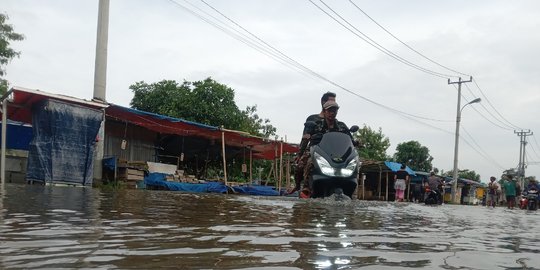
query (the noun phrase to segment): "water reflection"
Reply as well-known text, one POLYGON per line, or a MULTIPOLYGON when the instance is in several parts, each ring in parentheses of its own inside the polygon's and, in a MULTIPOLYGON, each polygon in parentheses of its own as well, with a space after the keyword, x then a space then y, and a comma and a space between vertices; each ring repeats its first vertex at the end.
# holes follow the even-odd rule
POLYGON ((0 244, 1 268, 88 268, 111 269, 139 268, 148 269, 168 267, 190 269, 352 269, 360 268, 375 269, 411 267, 429 269, 531 269, 540 265, 538 257, 540 250, 538 226, 539 214, 501 208, 491 209, 474 206, 453 206, 427 207, 423 205, 357 201, 300 200, 288 198, 273 198, 207 194, 189 194, 159 191, 127 190, 116 192, 102 192, 96 189, 8 185, 1 203, 0 244))

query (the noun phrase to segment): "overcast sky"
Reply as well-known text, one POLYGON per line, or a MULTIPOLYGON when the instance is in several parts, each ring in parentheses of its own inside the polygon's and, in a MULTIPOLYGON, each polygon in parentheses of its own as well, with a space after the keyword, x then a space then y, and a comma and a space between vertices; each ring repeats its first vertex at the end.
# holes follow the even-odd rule
MULTIPOLYGON (((256 104, 260 116, 271 120, 279 135, 291 142, 299 142, 306 115, 320 112, 320 96, 327 91, 337 92, 337 100, 341 107, 337 118, 349 125, 364 125, 381 130, 392 142, 387 154, 394 155, 397 144, 413 140, 429 148, 435 167, 447 171, 453 168, 454 141, 457 99, 457 85, 448 85, 447 76, 473 76, 474 82, 462 86, 462 105, 478 97, 482 97, 482 103, 469 105, 462 112, 459 169, 475 170, 485 183, 491 175, 500 176, 503 170, 518 167, 520 139, 513 131, 523 129, 536 133, 527 138, 528 175, 540 176, 540 156, 540 122, 537 118, 540 112, 540 34, 540 0, 511 1, 480 0, 472 1, 393 0, 389 1, 339 0, 332 1, 286 0, 261 1, 251 0, 205 0, 208 4, 251 33, 288 57, 278 61, 267 49, 255 49, 189 12, 186 8, 209 20, 214 17, 225 23, 229 33, 243 30, 200 1, 166 0, 113 0, 110 4, 107 86, 107 102, 128 106, 132 96, 129 86, 138 81, 153 83, 164 79, 196 81, 210 77, 234 89, 236 102, 241 109, 256 104), (313 2, 340 20, 324 3, 347 21, 340 21, 348 30, 316 7, 313 2), (394 38, 368 18, 366 14, 400 40, 394 38), (377 49, 362 39, 372 40, 381 46, 377 49), (307 68, 309 72, 296 68, 293 60, 307 68), (401 42, 420 53, 416 53, 401 42)), ((2 0, 0 12, 7 13, 17 32, 25 35, 26 39, 11 45, 22 54, 7 66, 7 78, 12 85, 88 99, 92 98, 98 6, 98 0, 2 0)), ((244 32, 244 38, 260 42, 255 38, 244 32)))

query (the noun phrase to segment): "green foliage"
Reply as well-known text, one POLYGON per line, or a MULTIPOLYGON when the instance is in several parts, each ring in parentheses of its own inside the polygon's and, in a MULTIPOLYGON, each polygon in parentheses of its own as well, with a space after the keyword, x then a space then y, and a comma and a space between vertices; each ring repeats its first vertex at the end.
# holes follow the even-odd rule
POLYGON ((276 128, 271 125, 269 119, 264 119, 260 118, 256 112, 257 106, 256 105, 252 106, 246 106, 246 110, 242 111, 243 117, 240 128, 239 129, 247 132, 251 134, 255 134, 263 137, 268 138, 276 133, 276 128))
POLYGON ((270 124, 270 120, 260 118, 256 111, 256 105, 247 107, 246 110, 240 110, 237 106, 234 100, 235 93, 233 89, 210 78, 201 81, 191 82, 185 81, 181 84, 173 80, 164 80, 156 83, 148 84, 142 81, 131 85, 130 88, 133 92, 134 96, 130 104, 134 108, 141 110, 188 120, 214 126, 224 126, 225 128, 247 132, 253 135, 268 137, 275 135, 276 129, 270 124))
MULTIPOLYGON (((7 24, 8 16, 5 14, 0 13, 0 77, 3 77, 6 73, 4 66, 8 64, 10 60, 20 55, 20 52, 16 51, 10 47, 10 41, 19 41, 24 39, 24 35, 14 32, 13 25, 7 24)), ((8 82, 4 79, 0 78, 0 94, 4 94, 7 90, 8 86, 8 82)))
POLYGON ((364 159, 383 161, 387 160, 388 158, 386 151, 390 145, 390 141, 382 132, 382 128, 379 127, 379 131, 375 131, 365 125, 363 127, 353 134, 354 139, 360 141, 360 145, 357 149, 361 158, 364 159))
POLYGON ((0 79, 0 96, 6 93, 8 90, 9 85, 7 80, 3 79, 0 79))
POLYGON ((429 153, 429 149, 416 141, 411 141, 398 144, 396 148, 396 152, 394 155, 394 161, 400 163, 405 164, 415 171, 423 171, 427 172, 431 171, 433 167, 432 164, 433 157, 429 153))
MULTIPOLYGON (((480 182, 480 175, 478 174, 473 170, 463 169, 465 170, 459 170, 458 168, 458 177, 461 178, 471 180, 478 182, 480 182)), ((449 170, 451 171, 447 171, 443 174, 444 176, 453 177, 453 170, 449 170)))

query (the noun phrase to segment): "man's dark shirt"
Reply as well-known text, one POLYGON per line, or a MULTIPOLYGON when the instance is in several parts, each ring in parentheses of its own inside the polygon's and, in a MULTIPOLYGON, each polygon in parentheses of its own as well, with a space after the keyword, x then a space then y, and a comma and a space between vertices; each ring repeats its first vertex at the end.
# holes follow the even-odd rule
MULTIPOLYGON (((336 118, 335 121, 334 127, 330 128, 328 126, 324 118, 318 121, 317 120, 315 127, 309 133, 310 135, 319 134, 324 134, 328 132, 341 132, 346 134, 348 134, 352 141, 353 139, 348 127, 344 123, 339 121, 336 118)), ((316 141, 311 140, 314 136, 311 136, 310 143, 312 145, 319 143, 316 141)))
POLYGON ((323 134, 329 132, 342 132, 347 134, 351 136, 349 129, 344 123, 339 121, 336 118, 335 123, 333 128, 329 128, 324 118, 319 119, 321 120, 316 121, 316 125, 314 129, 311 133, 312 134, 322 133, 323 134))
POLYGON ((441 183, 441 179, 439 177, 435 176, 432 176, 428 177, 428 184, 431 190, 437 190, 439 186, 441 183))

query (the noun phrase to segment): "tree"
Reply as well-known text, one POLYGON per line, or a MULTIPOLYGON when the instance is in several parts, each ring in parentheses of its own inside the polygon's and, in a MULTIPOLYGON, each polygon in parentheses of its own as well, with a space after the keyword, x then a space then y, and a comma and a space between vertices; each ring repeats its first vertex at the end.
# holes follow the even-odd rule
POLYGON ((247 132, 253 135, 268 137, 275 134, 276 128, 271 125, 269 119, 261 119, 256 112, 256 105, 247 107, 246 110, 240 110, 237 106, 234 100, 235 93, 233 89, 210 78, 204 80, 192 82, 185 81, 181 84, 173 80, 164 80, 156 83, 148 84, 143 81, 135 83, 129 87, 133 92, 134 96, 130 104, 133 108, 141 110, 183 119, 214 126, 223 126, 228 129, 238 130, 247 132))
MULTIPOLYGON (((471 180, 478 182, 480 182, 480 175, 478 174, 473 170, 463 169, 465 170, 459 170, 458 168, 458 178, 466 179, 471 180)), ((449 170, 451 171, 447 171, 443 174, 444 176, 453 177, 453 170, 449 170)))
POLYGON ((428 147, 422 146, 418 141, 410 141, 398 144, 396 148, 396 152, 394 155, 394 161, 399 163, 406 164, 412 169, 416 171, 423 171, 427 172, 432 170, 432 163, 433 157, 430 156, 428 147))
POLYGON ((15 32, 12 25, 6 23, 9 17, 5 14, 0 13, 0 94, 6 93, 9 85, 8 81, 2 78, 6 73, 4 66, 8 64, 12 59, 19 56, 21 53, 14 50, 10 47, 10 41, 19 41, 24 39, 23 35, 15 32))
POLYGON ((379 131, 375 131, 365 125, 363 127, 353 134, 353 136, 355 139, 360 141, 361 146, 357 149, 361 158, 371 160, 384 161, 388 159, 386 151, 390 145, 390 141, 382 132, 382 128, 379 127, 379 131))
POLYGON ((263 119, 259 117, 256 111, 257 107, 256 105, 252 106, 247 106, 245 110, 241 112, 244 116, 240 130, 248 132, 251 134, 257 134, 263 137, 268 138, 276 133, 276 128, 270 124, 270 119, 263 119))

